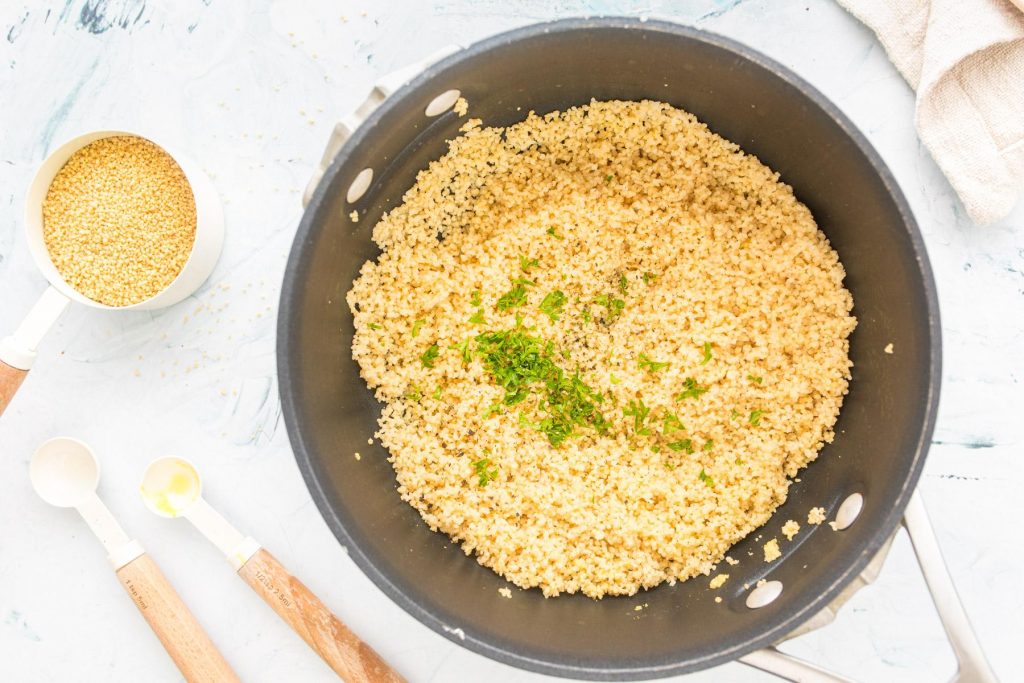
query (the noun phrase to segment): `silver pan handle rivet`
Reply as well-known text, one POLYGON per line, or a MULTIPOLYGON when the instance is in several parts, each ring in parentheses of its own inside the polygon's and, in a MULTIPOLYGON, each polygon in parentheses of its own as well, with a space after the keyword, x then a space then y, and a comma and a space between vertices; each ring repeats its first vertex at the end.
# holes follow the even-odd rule
POLYGON ((854 493, 847 497, 840 506, 837 512, 834 524, 834 529, 838 531, 843 530, 852 525, 862 511, 864 499, 861 493, 854 493))
POLYGON ((363 196, 370 186, 373 178, 373 168, 364 168, 355 178, 350 185, 347 192, 346 199, 349 204, 356 202, 363 196))
POLYGON ((783 585, 781 581, 775 580, 761 583, 752 590, 748 595, 745 602, 746 606, 751 609, 757 609, 765 606, 776 600, 781 594, 783 590, 783 585))
POLYGON ((444 92, 434 98, 427 106, 424 112, 426 116, 431 117, 438 116, 454 106, 454 105, 461 95, 460 89, 452 89, 444 92))

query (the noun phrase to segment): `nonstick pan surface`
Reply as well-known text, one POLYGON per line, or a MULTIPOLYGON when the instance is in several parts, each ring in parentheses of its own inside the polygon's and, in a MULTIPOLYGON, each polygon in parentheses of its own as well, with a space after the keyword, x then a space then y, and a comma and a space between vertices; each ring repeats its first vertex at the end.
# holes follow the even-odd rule
POLYGON ((825 606, 871 558, 894 529, 920 474, 934 425, 940 379, 940 331, 935 287, 919 230, 903 196, 881 159, 847 118, 814 89, 780 65, 728 39, 672 24, 621 19, 565 20, 528 27, 486 40, 433 65, 386 100, 346 142, 315 191, 300 225, 286 269, 278 325, 279 383, 285 420, 299 467, 328 525, 358 565, 389 596, 427 626, 477 652, 519 667, 561 676, 603 679, 649 679, 713 666, 778 640, 825 606), (780 173, 814 215, 844 263, 859 325, 851 338, 853 380, 836 428, 837 437, 791 486, 788 501, 774 514, 760 543, 752 535, 733 548, 731 555, 742 560, 723 589, 711 592, 704 577, 625 598, 590 599, 580 595, 544 599, 538 590, 517 591, 509 601, 497 593, 507 582, 466 555, 444 535, 430 532, 412 508, 400 500, 386 450, 367 444, 380 410, 351 357, 352 320, 344 297, 363 262, 378 255, 370 233, 382 213, 397 205, 419 171, 442 154, 465 120, 450 112, 432 119, 423 113, 432 98, 455 87, 469 100, 470 114, 493 126, 522 120, 531 109, 542 114, 599 99, 657 99, 682 107, 780 173), (783 543, 784 558, 764 564, 761 546, 788 518, 804 522, 809 508, 823 505, 831 514, 846 495, 863 493, 865 506, 854 526, 842 532, 806 525, 793 543, 783 543), (745 607, 746 588, 765 576, 783 582, 780 599, 757 611, 745 607), (346 203, 346 190, 363 168, 374 169, 373 185, 353 206, 346 203), (891 342, 896 354, 882 351, 891 342))

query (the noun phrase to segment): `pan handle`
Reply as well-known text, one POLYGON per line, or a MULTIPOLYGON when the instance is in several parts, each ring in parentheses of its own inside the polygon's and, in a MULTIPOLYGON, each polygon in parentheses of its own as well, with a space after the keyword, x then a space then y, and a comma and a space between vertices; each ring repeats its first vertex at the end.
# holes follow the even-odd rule
MULTIPOLYGON (((926 509, 919 491, 914 491, 900 523, 907 531, 924 578, 958 663, 958 670, 949 683, 998 683, 989 665, 969 621, 948 571, 926 509)), ((801 683, 828 683, 845 682, 849 680, 770 647, 746 655, 738 661, 784 679, 801 683)))
POLYGON ((387 97, 431 65, 461 49, 460 45, 453 44, 443 47, 425 58, 380 77, 376 82, 364 101, 351 113, 335 125, 320 162, 304 192, 302 202, 304 207, 308 204, 323 175, 331 164, 345 142, 354 132, 387 97))

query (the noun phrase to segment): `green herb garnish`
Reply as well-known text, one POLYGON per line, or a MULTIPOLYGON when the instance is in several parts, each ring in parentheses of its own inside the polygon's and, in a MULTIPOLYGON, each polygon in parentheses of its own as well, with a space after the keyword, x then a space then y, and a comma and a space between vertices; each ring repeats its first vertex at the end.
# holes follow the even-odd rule
POLYGON ((734 420, 738 418, 740 414, 736 409, 732 409, 730 416, 730 420, 734 420))
POLYGON ((523 255, 519 255, 520 268, 524 273, 528 273, 530 268, 539 266, 539 260, 535 258, 529 258, 523 255))
POLYGON ((507 310, 521 306, 526 303, 527 295, 525 287, 521 284, 516 284, 512 289, 501 296, 496 303, 496 307, 500 310, 507 310))
POLYGON ((676 402, 682 401, 688 398, 697 398, 701 395, 709 390, 709 388, 705 386, 703 387, 699 385, 694 378, 689 377, 684 380, 684 390, 675 397, 676 402))
POLYGON ((556 290, 547 294, 542 301, 539 307, 542 312, 550 318, 552 322, 558 321, 562 308, 565 304, 567 299, 564 293, 559 290, 556 290))
POLYGON ((482 305, 482 299, 480 290, 473 290, 471 297, 471 302, 470 302, 472 306, 477 307, 482 305))
POLYGON ((618 287, 620 292, 625 296, 628 292, 628 281, 625 274, 621 274, 618 283, 618 287))
POLYGON ((685 439, 673 442, 667 444, 667 447, 674 451, 685 451, 689 454, 693 454, 694 450, 691 439, 685 439))
POLYGON ((760 409, 757 409, 750 412, 748 419, 749 424, 755 426, 759 426, 761 417, 765 411, 760 409))
POLYGON ((581 314, 583 318, 584 322, 589 324, 592 320, 592 316, 589 308, 583 308, 581 314))
POLYGON ((415 402, 419 402, 422 397, 422 393, 420 389, 413 383, 404 395, 404 397, 415 402))
POLYGON ((442 390, 441 386, 437 386, 435 390, 432 395, 433 400, 440 400, 442 395, 442 390))
POLYGON ((610 322, 619 316, 623 311, 625 304, 624 300, 612 297, 611 295, 600 295, 594 299, 593 303, 607 308, 606 320, 610 322))
POLYGON ((548 228, 546 232, 548 235, 560 240, 565 238, 557 233, 554 226, 548 228))
POLYGON ((477 351, 484 365, 496 383, 506 391, 503 401, 507 406, 523 402, 533 392, 541 397, 538 408, 544 415, 537 428, 546 435, 552 446, 558 447, 569 437, 575 435, 577 427, 590 427, 604 435, 610 426, 598 408, 605 398, 587 385, 577 373, 569 375, 553 359, 555 352, 553 343, 530 335, 519 329, 483 333, 476 337, 477 351))
POLYGON ((501 413, 502 408, 501 403, 497 402, 492 404, 484 414, 484 419, 487 419, 493 416, 501 413))
POLYGON ((459 351, 464 364, 468 364, 472 358, 470 346, 471 339, 467 338, 458 344, 449 346, 450 349, 459 351))
POLYGON ((610 373, 609 375, 609 379, 612 384, 615 385, 619 384, 621 380, 615 376, 616 375, 610 373))
POLYGON ((379 323, 370 322, 367 326, 371 329, 376 330, 381 329, 382 327, 379 323))
POLYGON ((739 465, 743 465, 744 463, 744 461, 739 457, 738 456, 735 460, 735 464, 739 465))
POLYGON ((478 483, 480 487, 485 487, 489 482, 497 479, 498 473, 497 469, 492 467, 492 461, 488 458, 483 458, 472 463, 478 479, 478 483))
POLYGON ((516 285, 521 285, 525 286, 532 287, 536 286, 536 282, 530 280, 525 278, 512 278, 512 283, 516 285))
POLYGON ((659 362, 651 360, 645 353, 640 353, 638 361, 638 367, 642 369, 646 369, 651 372, 656 372, 668 367, 671 363, 667 362, 659 362))
POLYGON ((714 486, 713 479, 705 472, 703 467, 699 474, 699 477, 702 482, 710 488, 714 486))
POLYGON ((708 439, 705 443, 702 448, 703 451, 708 451, 712 450, 714 445, 714 441, 712 439, 708 439))
POLYGON ((649 272, 645 272, 642 276, 643 282, 648 285, 657 279, 657 275, 649 272))
POLYGON ((421 361, 424 367, 433 369, 435 360, 439 357, 439 347, 437 343, 433 343, 420 357, 421 361))
POLYGON ((754 382, 758 384, 760 384, 763 382, 763 378, 759 376, 754 376, 750 374, 747 374, 747 379, 754 382))
POLYGON ((415 320, 411 329, 411 335, 413 338, 417 337, 419 333, 421 328, 426 322, 423 318, 415 320))
POLYGON ((662 431, 666 436, 677 431, 685 430, 685 427, 676 414, 670 412, 666 412, 662 420, 663 424, 663 428, 662 431))
POLYGON ((668 461, 664 461, 663 465, 666 470, 672 471, 675 469, 675 465, 668 461))
POLYGON ((703 358, 699 365, 705 365, 710 361, 712 357, 711 350, 712 346, 710 342, 705 342, 703 346, 703 358))
POLYGON ((606 175, 605 180, 606 184, 611 182, 614 178, 614 174, 610 174, 606 175))
POLYGON ((647 435, 651 434, 651 430, 647 427, 644 424, 650 412, 650 408, 645 405, 642 399, 637 400, 631 399, 623 411, 623 415, 627 417, 634 417, 633 428, 634 432, 639 435, 647 435))
POLYGON ((482 308, 478 308, 476 312, 468 319, 468 323, 476 325, 483 324, 487 323, 484 317, 484 313, 482 308))

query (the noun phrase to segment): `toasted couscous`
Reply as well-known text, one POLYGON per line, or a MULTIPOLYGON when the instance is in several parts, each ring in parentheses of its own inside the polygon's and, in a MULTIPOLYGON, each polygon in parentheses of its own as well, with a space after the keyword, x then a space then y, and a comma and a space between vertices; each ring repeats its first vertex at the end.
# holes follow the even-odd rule
POLYGON ((364 265, 348 296, 356 330, 352 350, 363 377, 384 404, 376 436, 390 453, 402 498, 415 507, 431 529, 446 532, 479 561, 522 588, 539 587, 546 596, 580 591, 593 598, 624 594, 710 572, 733 544, 766 522, 786 497, 790 481, 830 440, 850 374, 847 338, 856 324, 842 266, 808 210, 774 172, 710 130, 690 114, 660 102, 596 102, 492 129, 471 118, 445 155, 421 172, 401 204, 382 217, 372 231, 382 255, 364 265))

